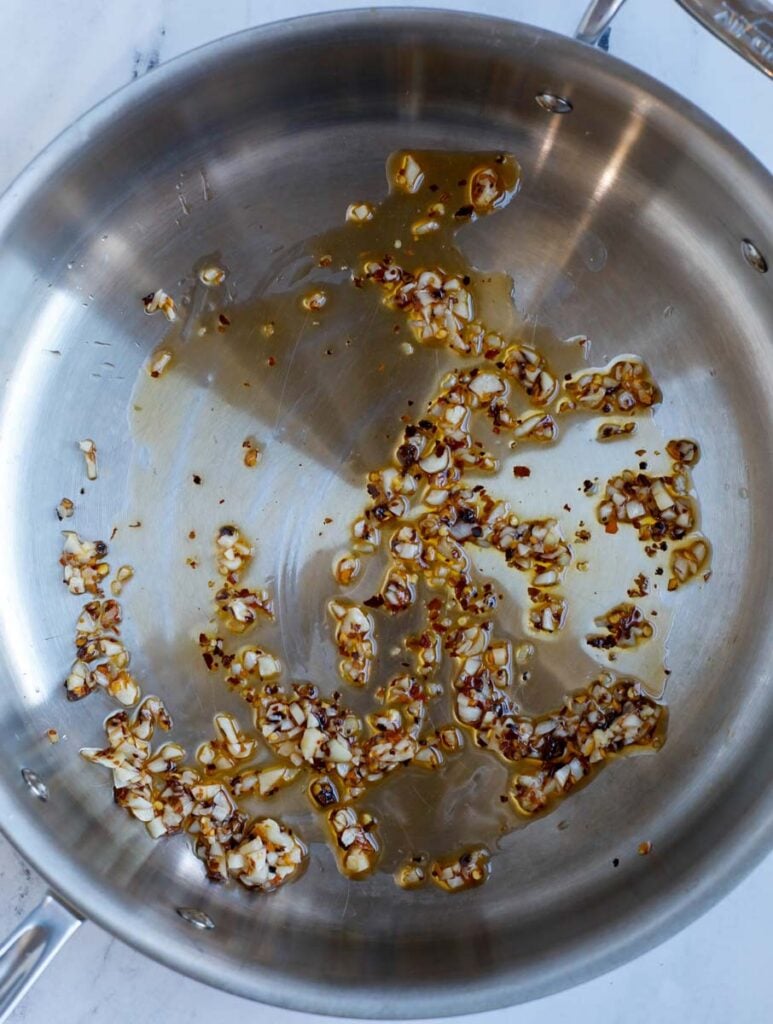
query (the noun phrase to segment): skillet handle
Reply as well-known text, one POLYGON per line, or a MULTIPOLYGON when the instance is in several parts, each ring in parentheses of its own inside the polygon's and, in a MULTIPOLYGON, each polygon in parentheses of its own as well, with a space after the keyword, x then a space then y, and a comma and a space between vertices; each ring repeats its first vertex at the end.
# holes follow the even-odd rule
POLYGON ((576 39, 589 45, 595 46, 626 0, 592 0, 585 12, 575 33, 576 39))
POLYGON ((727 45, 768 76, 773 77, 773 5, 767 0, 678 0, 681 6, 705 27, 727 45))
MULTIPOLYGON (((718 38, 766 75, 773 77, 773 4, 768 0, 677 0, 684 9, 718 38)), ((575 38, 590 45, 595 45, 626 0, 591 0, 589 5, 575 33, 575 38)))
POLYGON ((0 948, 0 1024, 7 1020, 13 1010, 69 937, 75 932, 83 920, 53 894, 48 893, 41 902, 16 928, 0 948))

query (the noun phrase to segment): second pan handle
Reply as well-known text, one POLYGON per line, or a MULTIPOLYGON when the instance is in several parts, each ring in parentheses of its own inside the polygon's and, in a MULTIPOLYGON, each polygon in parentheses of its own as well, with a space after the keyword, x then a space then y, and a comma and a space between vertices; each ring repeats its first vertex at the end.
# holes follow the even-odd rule
POLYGON ((17 927, 0 947, 0 1024, 6 1020, 17 1004, 67 940, 81 924, 81 918, 50 892, 41 902, 17 927))
MULTIPOLYGON (((768 0, 678 0, 681 6, 713 34, 750 63, 768 76, 773 77, 773 4, 768 0)), ((592 45, 596 44, 626 0, 592 0, 577 29, 575 36, 578 40, 592 45)))

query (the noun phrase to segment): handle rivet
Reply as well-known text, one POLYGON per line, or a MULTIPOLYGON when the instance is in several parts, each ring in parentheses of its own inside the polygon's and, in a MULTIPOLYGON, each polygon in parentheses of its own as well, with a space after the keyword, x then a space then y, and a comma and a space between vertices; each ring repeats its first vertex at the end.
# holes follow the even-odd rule
POLYGON ((743 239, 741 243, 741 252, 746 262, 754 269, 763 275, 768 272, 768 263, 761 251, 750 239, 743 239))
POLYGON ((188 923, 200 930, 209 930, 214 929, 215 925, 211 918, 205 912, 195 908, 183 907, 179 907, 175 909, 179 916, 188 923))
POLYGON ((24 767, 21 771, 22 778, 32 793, 39 799, 44 802, 48 800, 49 792, 47 786, 36 772, 24 767))
POLYGON ((546 91, 535 95, 536 101, 541 108, 550 113, 561 114, 565 114, 570 112, 574 109, 571 101, 559 95, 546 91))

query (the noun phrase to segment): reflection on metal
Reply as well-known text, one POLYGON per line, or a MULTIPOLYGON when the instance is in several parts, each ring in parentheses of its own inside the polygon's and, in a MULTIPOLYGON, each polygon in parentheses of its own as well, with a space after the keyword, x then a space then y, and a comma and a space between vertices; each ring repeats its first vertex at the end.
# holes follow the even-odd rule
POLYGON ((741 249, 743 257, 750 266, 761 274, 767 273, 768 269, 768 264, 766 259, 758 247, 750 239, 744 239, 741 244, 741 249))
POLYGON ((215 928, 215 924, 209 915, 204 912, 195 908, 179 907, 175 909, 179 916, 198 930, 211 930, 215 928))
POLYGON ((550 113, 563 114, 571 112, 573 108, 571 101, 559 95, 549 92, 543 92, 534 97, 541 108, 550 113))
POLYGON ((42 780, 37 773, 29 769, 23 768, 21 771, 22 778, 32 793, 40 800, 44 802, 48 800, 49 793, 46 785, 42 780))

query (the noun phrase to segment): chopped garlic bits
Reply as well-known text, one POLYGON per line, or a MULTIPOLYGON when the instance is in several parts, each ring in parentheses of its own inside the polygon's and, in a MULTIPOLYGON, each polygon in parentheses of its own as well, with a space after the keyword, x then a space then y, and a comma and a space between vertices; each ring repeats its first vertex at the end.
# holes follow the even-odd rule
POLYGON ((704 578, 708 578, 708 567, 710 556, 710 547, 706 539, 697 534, 697 538, 682 546, 676 548, 671 554, 670 567, 672 575, 668 582, 668 590, 673 591, 699 574, 703 574, 704 578))
POLYGON ((57 517, 60 521, 73 516, 75 506, 71 499, 63 497, 55 509, 57 517))
POLYGON ((292 831, 270 817, 253 822, 246 830, 242 841, 226 854, 227 872, 245 886, 267 892, 277 888, 301 870, 307 852, 305 847, 292 831))
POLYGON ((342 679, 353 686, 361 687, 367 685, 376 650, 373 619, 357 605, 339 600, 329 602, 328 609, 335 622, 335 640, 340 657, 339 668, 342 679))
POLYGON ((650 477, 646 473, 624 470, 622 474, 608 481, 604 496, 597 509, 598 520, 610 534, 616 532, 618 523, 631 525, 637 530, 640 541, 652 541, 681 540, 696 526, 696 516, 693 502, 687 494, 689 482, 683 472, 666 477, 650 477))
POLYGON ((273 600, 269 592, 262 588, 256 590, 232 585, 221 588, 216 595, 217 607, 227 629, 234 633, 241 633, 250 629, 259 619, 274 620, 274 611, 273 600))
POLYGON ((431 879, 438 886, 448 892, 456 892, 482 885, 488 876, 489 870, 490 852, 484 848, 478 847, 464 852, 457 857, 435 861, 431 866, 431 879))
POLYGON ((598 649, 607 650, 614 648, 631 648, 652 637, 654 633, 654 628, 651 622, 645 618, 640 608, 632 603, 622 603, 596 619, 595 625, 604 629, 604 633, 587 636, 586 643, 590 646, 598 649))
POLYGON ((254 552, 252 546, 240 532, 236 526, 230 525, 223 525, 218 531, 216 538, 217 568, 220 575, 226 577, 231 584, 236 584, 251 560, 254 552))
POLYGON ((87 476, 89 480, 96 480, 98 475, 97 466, 97 447, 95 443, 92 439, 85 439, 78 442, 78 447, 83 454, 86 467, 87 476))
MULTIPOLYGON (((267 893, 300 873, 306 857, 306 847, 290 829, 271 818, 258 819, 248 825, 225 786, 219 781, 204 783, 196 770, 184 766, 185 750, 174 742, 165 742, 154 751, 150 744, 157 728, 168 732, 172 727, 171 718, 158 698, 148 697, 130 719, 125 711, 112 715, 106 722, 108 747, 81 749, 81 756, 92 763, 109 768, 112 772, 116 802, 145 825, 150 836, 155 839, 185 830, 195 838, 195 852, 204 862, 208 877, 218 881, 234 878, 246 886, 267 893)), ((244 740, 231 716, 223 714, 216 717, 220 757, 238 759, 249 757, 244 740)), ((199 758, 207 768, 210 763, 206 758, 199 758)))
POLYGON ((238 762, 252 758, 256 750, 256 740, 244 734, 234 716, 224 713, 220 713, 215 716, 214 722, 216 738, 201 745, 196 752, 196 759, 206 772, 226 771, 235 767, 238 762))
POLYGON ((328 817, 330 829, 335 840, 339 863, 342 873, 352 878, 361 878, 371 873, 376 866, 379 856, 379 848, 376 832, 376 823, 372 816, 366 812, 358 812, 349 807, 332 810, 328 817))
POLYGON ((395 173, 394 180, 395 184, 401 189, 410 193, 414 193, 418 191, 422 184, 424 179, 424 174, 420 166, 414 157, 409 153, 405 153, 400 159, 395 173))
POLYGON ((108 549, 105 542, 82 540, 75 531, 64 531, 63 535, 65 539, 61 556, 59 560, 64 569, 63 580, 72 594, 81 595, 88 593, 96 595, 102 595, 101 585, 110 570, 109 565, 101 560, 107 555, 108 549))
POLYGON ((622 439, 630 436, 636 432, 637 426, 636 422, 632 420, 622 422, 620 421, 611 421, 600 424, 597 429, 596 439, 601 442, 605 442, 622 439))
MULTIPOLYGON (((143 697, 124 638, 120 593, 134 570, 125 564, 111 577, 106 545, 66 530, 60 562, 67 590, 81 598, 74 628, 74 655, 64 683, 70 701, 100 690, 123 706, 106 720, 107 745, 80 751, 86 761, 111 770, 116 801, 156 839, 177 833, 188 835, 209 879, 267 893, 300 875, 309 856, 305 844, 278 816, 262 816, 291 798, 287 786, 317 814, 342 874, 353 880, 367 878, 379 865, 378 823, 363 807, 372 788, 403 776, 412 790, 448 768, 456 757, 497 756, 510 778, 500 798, 511 817, 545 814, 617 756, 658 750, 665 734, 666 711, 632 679, 605 673, 541 715, 523 713, 520 692, 533 675, 538 643, 553 643, 575 610, 565 597, 572 583, 602 560, 594 545, 631 542, 604 537, 631 525, 656 565, 651 577, 626 567, 627 598, 600 614, 580 645, 616 657, 653 637, 659 578, 669 566, 668 590, 709 575, 710 545, 700 533, 689 473, 699 457, 698 443, 682 437, 664 446, 668 461, 621 470, 603 483, 588 469, 578 500, 591 501, 604 531, 586 529, 587 519, 566 521, 572 506, 540 507, 544 479, 538 447, 559 443, 560 417, 585 411, 587 439, 621 444, 595 456, 625 453, 645 414, 662 398, 648 367, 637 356, 621 355, 604 366, 565 373, 567 347, 547 356, 526 338, 487 325, 497 294, 482 291, 496 277, 465 268, 449 240, 457 226, 504 207, 517 186, 517 164, 504 153, 454 158, 455 173, 430 153, 400 152, 389 163, 392 210, 360 200, 349 205, 337 238, 311 254, 321 273, 288 293, 297 320, 315 328, 337 313, 341 273, 381 308, 395 336, 395 366, 423 360, 419 345, 444 350, 445 370, 430 394, 411 394, 383 463, 365 474, 366 497, 331 568, 339 590, 321 596, 345 691, 287 679, 282 661, 272 652, 274 609, 271 593, 248 579, 255 553, 251 530, 228 523, 215 532, 212 556, 211 619, 196 628, 205 684, 216 674, 247 707, 247 714, 217 711, 211 736, 194 741, 189 755, 169 734, 173 721, 158 697, 143 697), (492 563, 522 582, 514 615, 503 586, 481 575, 492 563), (573 548, 592 541, 587 561, 575 562, 573 548), (406 214, 399 225, 388 219, 395 206, 406 214)), ((392 877, 406 891, 431 883, 449 894, 485 883, 491 854, 478 835, 467 849, 418 854, 400 862, 392 877)), ((253 319, 259 345, 286 340, 287 330, 270 306, 253 319)), ((151 354, 145 369, 155 379, 187 354, 173 339, 151 354)), ((177 319, 174 300, 160 289, 144 298, 145 311, 177 319)), ((254 469, 263 456, 255 438, 239 436, 242 465, 254 469)), ((239 321, 214 310, 221 345, 230 345, 239 321)), ((214 264, 197 270, 200 283, 210 288, 222 285, 226 272, 214 264)), ((80 442, 90 480, 97 477, 96 447, 90 439, 80 442)), ((63 498, 56 510, 60 521, 72 515, 73 502, 63 498)), ((587 359, 587 338, 573 338, 587 359)))
POLYGON ((146 313, 151 315, 161 310, 168 321, 172 322, 177 319, 177 315, 175 303, 171 296, 161 289, 159 289, 154 292, 144 296, 142 300, 146 313))
POLYGON ((167 349, 162 348, 155 351, 151 357, 148 366, 148 373, 151 378, 156 379, 163 375, 171 363, 173 359, 172 353, 167 349))
POLYGON ((250 468, 256 467, 260 462, 262 458, 262 453, 260 448, 256 441, 252 438, 248 437, 242 443, 244 465, 250 468))
POLYGON ((202 267, 199 271, 198 276, 201 283, 208 287, 217 287, 225 281, 226 274, 225 270, 215 265, 202 267))
POLYGON ((362 224, 373 219, 374 213, 374 207, 369 203, 362 202, 349 205, 346 211, 346 221, 357 224, 362 224))
POLYGON ((622 357, 615 360, 605 369, 580 371, 563 384, 563 391, 576 408, 608 414, 630 414, 650 408, 661 401, 660 392, 644 363, 633 357, 622 357))
POLYGON ((512 778, 509 795, 516 809, 522 814, 530 815, 543 810, 588 777, 613 755, 648 749, 655 750, 662 744, 665 710, 642 693, 638 684, 629 680, 620 680, 613 683, 601 678, 585 692, 568 699, 561 711, 528 723, 514 719, 508 729, 499 731, 500 750, 511 761, 529 760, 534 766, 517 771, 512 778))
POLYGON ((700 456, 700 452, 699 445, 694 441, 686 439, 675 439, 669 441, 666 447, 666 451, 671 457, 675 463, 687 466, 693 466, 698 460, 700 456))

